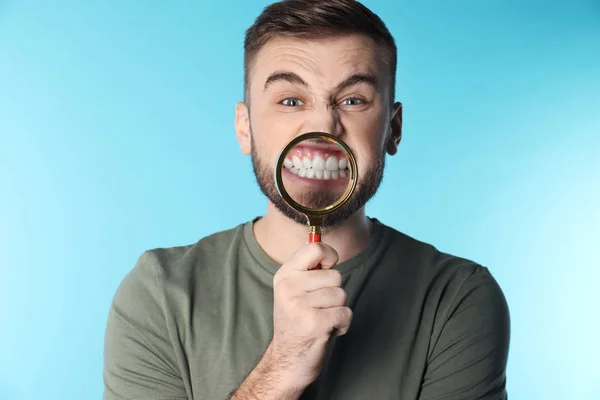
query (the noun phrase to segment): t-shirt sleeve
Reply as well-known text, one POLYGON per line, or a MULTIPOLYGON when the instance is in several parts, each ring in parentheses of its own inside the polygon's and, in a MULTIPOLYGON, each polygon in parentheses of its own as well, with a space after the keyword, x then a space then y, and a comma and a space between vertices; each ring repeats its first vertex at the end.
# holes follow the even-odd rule
POLYGON ((506 368, 509 348, 510 322, 509 312, 506 300, 498 284, 486 268, 479 267, 463 281, 449 309, 449 315, 431 351, 422 387, 420 400, 507 400, 506 383, 506 368))
POLYGON ((139 259, 135 266, 123 280, 117 290, 110 307, 105 334, 103 375, 104 379, 103 400, 188 400, 185 387, 177 366, 177 362, 169 332, 157 265, 151 253, 145 252, 139 259))

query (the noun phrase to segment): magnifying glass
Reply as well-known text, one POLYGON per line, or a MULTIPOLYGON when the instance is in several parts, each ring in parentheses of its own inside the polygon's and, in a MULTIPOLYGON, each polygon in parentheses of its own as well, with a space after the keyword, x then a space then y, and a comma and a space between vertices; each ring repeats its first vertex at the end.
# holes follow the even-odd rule
POLYGON ((321 132, 310 132, 294 138, 279 154, 275 167, 275 182, 278 192, 290 207, 305 215, 307 219, 309 242, 320 242, 322 231, 321 226, 325 217, 345 204, 350 198, 356 188, 357 180, 357 166, 355 157, 352 151, 342 140, 330 134, 321 132))

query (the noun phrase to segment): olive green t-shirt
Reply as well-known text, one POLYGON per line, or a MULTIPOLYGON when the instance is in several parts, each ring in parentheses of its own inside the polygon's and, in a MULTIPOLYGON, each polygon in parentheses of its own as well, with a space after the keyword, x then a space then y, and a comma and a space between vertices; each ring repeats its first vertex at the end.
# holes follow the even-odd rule
MULTIPOLYGON (((445 254, 374 219, 376 228, 370 243, 360 254, 338 265, 353 313, 352 325, 347 334, 330 341, 322 374, 304 393, 301 399, 340 400, 434 400, 506 399, 506 368, 509 344, 509 312, 503 293, 488 269, 471 261, 445 254)), ((260 247, 253 234, 253 220, 231 229, 213 234, 190 246, 156 249, 145 252, 119 286, 111 306, 106 329, 104 368, 104 399, 168 400, 225 400, 232 394, 259 361, 271 339, 273 302, 272 280, 279 267, 260 247)))

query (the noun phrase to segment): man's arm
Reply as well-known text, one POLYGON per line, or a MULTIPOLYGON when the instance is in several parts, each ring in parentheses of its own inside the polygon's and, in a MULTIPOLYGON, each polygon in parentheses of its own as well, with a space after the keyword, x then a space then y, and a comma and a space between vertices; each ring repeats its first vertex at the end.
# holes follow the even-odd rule
POLYGON ((450 314, 431 350, 419 400, 507 400, 506 385, 506 368, 509 348, 510 326, 509 310, 504 296, 499 286, 486 268, 480 267, 465 280, 453 301, 450 314))
POLYGON ((352 320, 352 311, 345 306, 347 297, 342 287, 342 276, 339 271, 332 269, 338 262, 339 256, 333 248, 323 243, 307 243, 279 268, 273 279, 274 304, 273 309, 273 337, 261 360, 235 392, 232 400, 297 400, 307 387, 317 379, 323 365, 327 345, 332 335, 341 336, 347 332, 352 320), (321 265, 321 269, 313 269, 317 265, 321 265))
POLYGON ((152 254, 144 253, 130 273, 124 278, 113 299, 109 313, 105 335, 104 368, 104 400, 134 399, 139 400, 187 400, 188 397, 176 363, 173 347, 170 340, 162 300, 162 291, 157 274, 157 270, 152 254))
POLYGON ((305 388, 304 386, 295 386, 293 377, 288 377, 285 372, 285 363, 281 363, 281 357, 278 357, 273 350, 272 346, 269 346, 259 363, 251 372, 240 386, 231 395, 230 400, 298 400, 305 388))

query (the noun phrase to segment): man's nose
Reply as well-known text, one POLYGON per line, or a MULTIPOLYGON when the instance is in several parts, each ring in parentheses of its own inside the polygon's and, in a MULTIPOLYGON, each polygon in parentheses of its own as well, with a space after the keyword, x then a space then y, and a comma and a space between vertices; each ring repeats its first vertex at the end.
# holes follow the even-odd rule
POLYGON ((323 132, 338 136, 343 133, 343 127, 341 123, 339 112, 332 106, 328 105, 322 105, 317 107, 308 113, 306 122, 305 122, 303 131, 308 132, 323 132))

